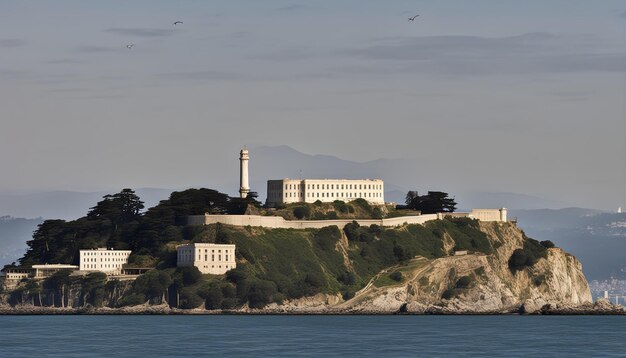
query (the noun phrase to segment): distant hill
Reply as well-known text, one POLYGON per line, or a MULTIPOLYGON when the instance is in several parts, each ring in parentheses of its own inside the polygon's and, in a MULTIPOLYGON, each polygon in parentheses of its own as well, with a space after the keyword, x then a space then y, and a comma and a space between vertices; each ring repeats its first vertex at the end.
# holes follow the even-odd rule
MULTIPOLYGON (((443 190, 456 197, 459 209, 506 207, 510 209, 521 209, 558 208, 567 207, 565 203, 529 195, 506 192, 480 192, 467 189, 455 168, 440 168, 434 165, 431 159, 380 159, 364 162, 356 162, 325 155, 311 155, 300 152, 288 146, 264 146, 251 149, 250 172, 252 189, 258 192, 263 200, 266 195, 266 179, 299 178, 343 178, 347 179, 378 178, 385 180, 385 200, 402 203, 408 190, 416 190, 423 192, 430 190, 443 190)), ((238 184, 235 178, 234 185, 238 184)))
POLYGON ((566 208, 558 210, 543 209, 537 210, 513 210, 509 212, 510 217, 517 217, 519 226, 530 236, 539 240, 551 240, 558 246, 563 248, 578 258, 583 265, 583 270, 588 279, 607 279, 611 276, 625 278, 626 262, 623 255, 626 251, 626 213, 608 213, 590 209, 578 208, 566 208))
POLYGON ((31 219, 15 218, 7 216, 0 217, 0 267, 11 262, 15 261, 23 255, 26 248, 26 241, 30 240, 33 232, 39 224, 43 222, 42 218, 31 219))
MULTIPOLYGON (((357 162, 326 155, 313 155, 302 153, 288 146, 260 146, 251 150, 250 171, 251 189, 259 193, 259 199, 264 202, 266 195, 266 181, 270 179, 291 178, 335 178, 357 179, 362 178, 380 178, 385 180, 385 193, 387 201, 403 203, 407 190, 417 190, 424 194, 427 190, 440 190, 445 191, 456 197, 459 209, 465 209, 491 207, 504 207, 515 209, 564 208, 567 204, 529 195, 506 192, 480 192, 468 190, 453 168, 439 169, 433 167, 429 160, 381 159, 365 162, 357 162)), ((78 192, 72 191, 54 191, 19 194, 0 194, 0 215, 9 215, 15 217, 42 217, 47 219, 56 218, 69 220, 78 218, 104 195, 114 193, 122 187, 111 191, 78 192)), ((238 191, 239 179, 235 171, 229 180, 229 173, 217 172, 207 179, 212 188, 234 196, 238 191)), ((149 208, 168 196, 171 192, 182 188, 133 188, 149 208)), ((201 184, 196 187, 208 186, 201 184)))

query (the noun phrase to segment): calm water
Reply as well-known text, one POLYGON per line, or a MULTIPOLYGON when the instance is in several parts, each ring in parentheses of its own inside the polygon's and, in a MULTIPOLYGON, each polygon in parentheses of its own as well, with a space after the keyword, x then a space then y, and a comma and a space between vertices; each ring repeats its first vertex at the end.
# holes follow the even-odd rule
POLYGON ((578 316, 567 317, 545 316, 530 317, 524 316, 0 316, 0 357, 99 357, 122 356, 144 357, 165 356, 169 357, 190 356, 202 357, 211 356, 386 356, 500 356, 504 357, 551 356, 586 357, 611 356, 626 356, 626 317, 578 316))

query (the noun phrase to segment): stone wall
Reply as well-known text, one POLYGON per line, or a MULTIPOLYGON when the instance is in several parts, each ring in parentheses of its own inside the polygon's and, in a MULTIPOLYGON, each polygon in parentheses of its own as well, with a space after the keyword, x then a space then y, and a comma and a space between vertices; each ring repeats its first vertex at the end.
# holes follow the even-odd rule
POLYGON ((319 220, 286 220, 282 217, 276 216, 242 215, 193 215, 188 217, 188 225, 193 226, 207 225, 212 224, 219 223, 236 226, 250 226, 271 228, 314 229, 335 225, 341 228, 347 224, 356 221, 362 226, 368 226, 373 224, 390 227, 406 224, 423 224, 428 221, 433 220, 442 219, 446 216, 457 217, 467 217, 481 220, 482 221, 506 221, 506 209, 474 209, 468 213, 442 213, 381 219, 355 219, 319 220))
POLYGON ((285 228, 302 229, 313 228, 315 229, 335 225, 341 228, 347 224, 356 221, 363 226, 368 226, 374 224, 382 226, 396 226, 404 224, 422 224, 428 221, 438 219, 437 214, 432 214, 416 216, 412 216, 384 219, 359 219, 355 220, 351 219, 325 220, 286 220, 282 217, 274 216, 242 215, 212 215, 206 214, 191 216, 188 219, 188 225, 206 225, 219 223, 236 226, 252 226, 272 228, 285 228))

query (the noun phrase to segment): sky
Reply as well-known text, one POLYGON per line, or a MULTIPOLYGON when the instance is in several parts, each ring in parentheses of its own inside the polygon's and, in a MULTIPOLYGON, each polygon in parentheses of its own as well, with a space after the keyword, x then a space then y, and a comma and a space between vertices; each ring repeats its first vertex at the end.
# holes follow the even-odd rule
POLYGON ((177 188, 201 185, 211 187, 213 173, 234 169, 239 147, 286 145, 305 153, 331 155, 348 160, 365 162, 381 158, 404 159, 411 163, 429 162, 429 168, 454 176, 470 190, 515 192, 560 200, 579 206, 608 209, 626 205, 626 5, 623 1, 541 0, 499 0, 373 1, 359 0, 291 1, 284 0, 164 1, 152 0, 66 1, 0 0, 0 193, 16 193, 51 190, 91 191, 135 187, 177 188), (419 13, 414 23, 406 19, 419 13))

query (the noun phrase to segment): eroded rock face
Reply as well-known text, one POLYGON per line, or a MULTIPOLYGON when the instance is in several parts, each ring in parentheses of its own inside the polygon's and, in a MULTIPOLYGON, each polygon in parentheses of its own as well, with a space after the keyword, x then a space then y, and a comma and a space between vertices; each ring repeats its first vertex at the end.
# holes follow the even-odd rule
MULTIPOLYGON (((521 230, 509 223, 480 223, 481 230, 486 233, 490 241, 496 249, 492 255, 472 254, 464 256, 450 256, 433 260, 424 260, 425 264, 418 267, 406 275, 407 279, 401 284, 378 288, 373 285, 347 302, 335 303, 320 300, 317 305, 309 301, 306 307, 329 312, 374 313, 390 313, 399 312, 444 314, 469 313, 539 313, 547 305, 554 307, 574 307, 591 304, 592 298, 587 281, 582 272, 582 266, 577 259, 558 248, 548 249, 547 258, 541 258, 533 266, 514 272, 509 268, 508 262, 514 250, 523 247, 525 239, 521 230), (455 289, 458 279, 464 276, 471 277, 471 283, 465 288, 455 289)), ((298 311, 298 306, 288 303, 281 308, 288 311, 298 311)))

